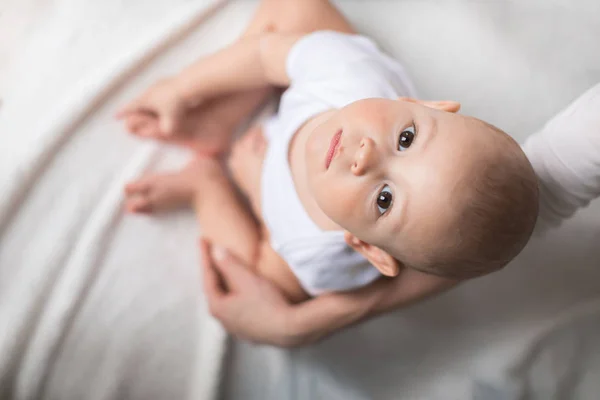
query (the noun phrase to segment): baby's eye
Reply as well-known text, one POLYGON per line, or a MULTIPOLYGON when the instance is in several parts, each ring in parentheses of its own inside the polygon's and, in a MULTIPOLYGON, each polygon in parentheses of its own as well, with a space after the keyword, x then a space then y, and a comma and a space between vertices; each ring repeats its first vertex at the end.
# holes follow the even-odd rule
POLYGON ((390 187, 386 184, 378 195, 376 203, 377 203, 377 207, 380 214, 384 214, 392 204, 392 193, 390 187))
POLYGON ((404 151, 408 149, 411 145, 414 139, 415 135, 415 129, 414 124, 409 127, 405 129, 400 133, 398 143, 398 150, 400 151, 404 151))

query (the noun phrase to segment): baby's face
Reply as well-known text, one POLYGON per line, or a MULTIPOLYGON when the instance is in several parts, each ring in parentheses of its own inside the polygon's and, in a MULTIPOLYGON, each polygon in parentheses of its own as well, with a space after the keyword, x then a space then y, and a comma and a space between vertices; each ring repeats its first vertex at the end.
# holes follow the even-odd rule
POLYGON ((409 102, 383 99, 369 99, 356 102, 340 110, 313 131, 307 142, 306 162, 310 189, 318 205, 333 221, 363 241, 381 248, 398 260, 409 254, 419 257, 415 252, 426 252, 428 248, 450 242, 456 234, 455 227, 456 220, 450 200, 465 175, 487 151, 493 151, 494 142, 478 122, 470 118, 409 102))

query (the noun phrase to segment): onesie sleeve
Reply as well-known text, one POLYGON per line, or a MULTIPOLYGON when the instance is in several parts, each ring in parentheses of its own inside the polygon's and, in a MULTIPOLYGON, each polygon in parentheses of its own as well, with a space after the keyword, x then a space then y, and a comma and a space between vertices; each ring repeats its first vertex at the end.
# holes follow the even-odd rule
POLYGON ((542 231, 550 227, 558 226, 563 220, 572 216, 578 209, 586 206, 594 199, 600 196, 600 84, 597 84, 582 95, 547 123, 542 130, 528 138, 523 147, 539 179, 540 189, 540 209, 537 230, 542 231))
POLYGON ((328 292, 352 290, 369 284, 381 276, 378 270, 373 266, 361 255, 349 247, 343 240, 343 232, 339 235, 335 234, 318 237, 312 237, 291 241, 281 246, 276 250, 289 265, 306 292, 314 296, 323 294, 328 292))

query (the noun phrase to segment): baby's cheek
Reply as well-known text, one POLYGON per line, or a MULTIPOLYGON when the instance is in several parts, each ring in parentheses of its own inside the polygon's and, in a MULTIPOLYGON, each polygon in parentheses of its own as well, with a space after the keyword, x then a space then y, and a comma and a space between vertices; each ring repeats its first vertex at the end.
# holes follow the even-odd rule
POLYGON ((342 180, 337 182, 328 184, 324 189, 325 200, 327 204, 326 214, 335 222, 347 229, 353 229, 357 219, 364 213, 364 206, 361 206, 361 198, 353 186, 345 184, 342 180))

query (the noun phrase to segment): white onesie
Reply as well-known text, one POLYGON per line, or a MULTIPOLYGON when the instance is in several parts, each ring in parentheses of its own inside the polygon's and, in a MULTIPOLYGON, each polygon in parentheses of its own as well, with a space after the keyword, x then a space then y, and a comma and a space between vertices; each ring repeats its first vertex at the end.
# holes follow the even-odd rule
POLYGON ((263 219, 270 233, 272 247, 288 264, 304 289, 311 295, 318 295, 326 292, 348 290, 363 286, 377 279, 381 275, 363 256, 353 250, 344 242, 343 231, 323 231, 310 219, 297 195, 290 170, 288 158, 289 143, 296 132, 308 119, 330 109, 338 109, 358 100, 369 98, 382 98, 395 99, 402 96, 415 96, 415 91, 406 73, 400 64, 380 51, 374 42, 363 36, 346 34, 330 31, 319 31, 301 38, 289 52, 286 67, 291 84, 282 96, 277 114, 266 121, 263 130, 268 142, 268 146, 263 166, 261 194, 263 219))

